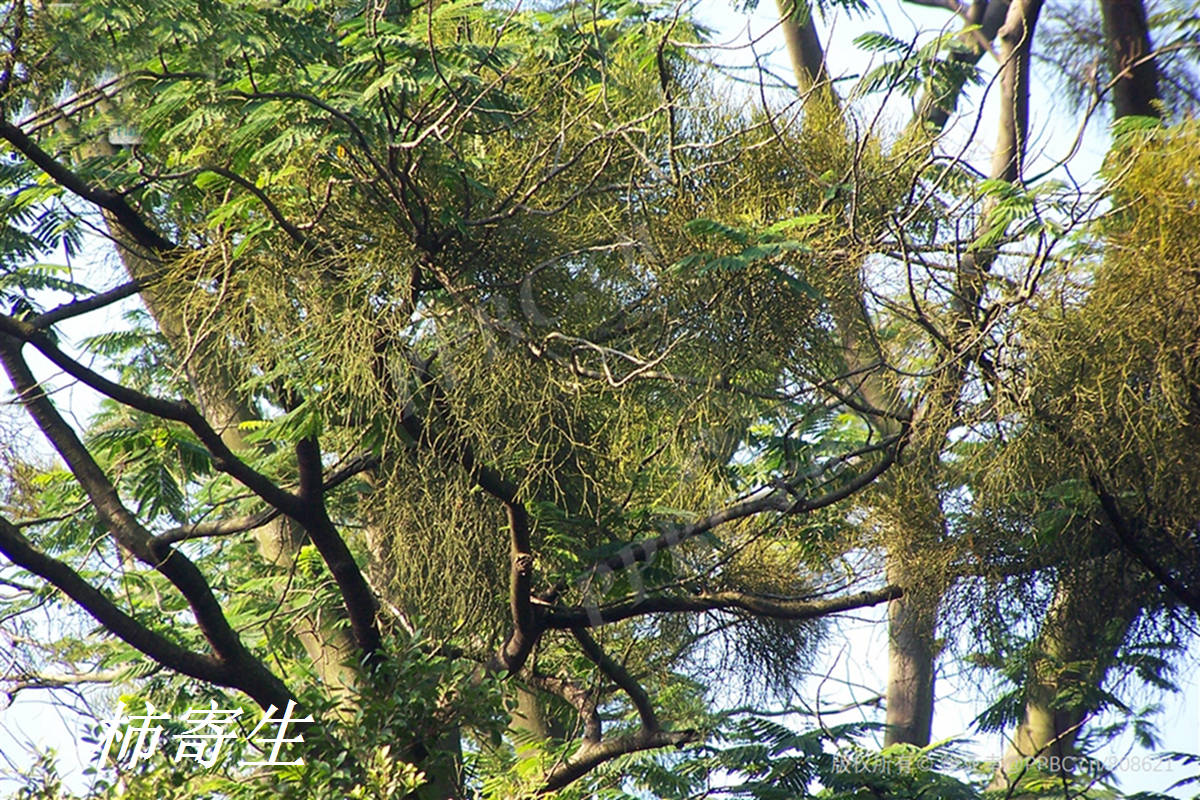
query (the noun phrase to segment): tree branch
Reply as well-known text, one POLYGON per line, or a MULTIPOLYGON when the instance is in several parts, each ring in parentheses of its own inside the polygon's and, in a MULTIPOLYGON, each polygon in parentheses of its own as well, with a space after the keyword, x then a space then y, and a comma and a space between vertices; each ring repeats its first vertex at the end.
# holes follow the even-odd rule
POLYGON ((641 598, 600 608, 578 607, 555 609, 546 614, 545 627, 553 629, 592 627, 655 613, 726 611, 740 611, 763 617, 794 620, 813 619, 845 611, 872 606, 899 598, 904 594, 904 589, 894 584, 881 589, 822 600, 782 599, 738 591, 704 592, 688 596, 661 596, 641 598))
POLYGON ((827 73, 825 54, 814 24, 811 5, 803 0, 776 0, 781 28, 790 58, 800 94, 806 95, 815 90, 832 103, 837 104, 837 98, 827 73))
POLYGON ((171 544, 194 539, 216 537, 230 535, 256 529, 265 525, 280 516, 281 512, 273 507, 251 515, 205 523, 198 523, 176 527, 155 536, 156 541, 166 544, 171 544))
POLYGON ((0 550, 15 564, 43 578, 77 603, 104 628, 157 663, 182 674, 204 681, 244 691, 264 708, 272 704, 282 707, 292 696, 280 681, 268 672, 252 675, 243 664, 235 664, 213 656, 192 652, 146 627, 121 609, 66 564, 39 551, 6 519, 0 516, 0 550))
POLYGON ((308 103, 320 109, 341 122, 349 129, 356 140, 362 153, 374 169, 378 178, 384 182, 393 198, 401 207, 405 206, 403 192, 396 184, 393 173, 381 164, 375 154, 366 135, 354 119, 346 113, 335 108, 317 97, 301 92, 268 91, 264 92, 243 93, 235 92, 234 96, 247 101, 260 100, 287 100, 308 103))
POLYGON ((0 315, 0 333, 31 344, 45 357, 65 372, 93 389, 122 404, 158 417, 183 423, 193 431, 211 455, 214 467, 239 481, 269 504, 297 520, 303 513, 303 505, 299 498, 275 485, 270 479, 255 470, 236 456, 218 434, 190 402, 163 400, 115 383, 63 353, 47 335, 29 323, 9 316, 0 315))
POLYGON ((866 447, 837 460, 840 464, 852 458, 881 450, 885 455, 873 466, 836 489, 812 499, 800 495, 797 488, 800 481, 813 476, 807 475, 789 482, 761 488, 750 495, 748 499, 720 510, 688 525, 678 526, 659 536, 630 543, 618 553, 594 565, 584 573, 585 577, 602 572, 614 572, 648 560, 656 553, 703 534, 723 524, 770 511, 791 514, 810 512, 832 505, 856 493, 874 481, 895 463, 907 439, 908 423, 902 423, 902 432, 878 444, 866 447))
MULTIPOLYGON (((62 418, 20 356, 20 341, 0 333, 0 359, 21 403, 80 483, 100 517, 123 548, 162 575, 186 598, 198 625, 220 662, 237 670, 259 695, 287 693, 281 681, 252 656, 230 625, 202 573, 187 557, 167 545, 155 541, 123 504, 115 488, 72 429, 62 418)), ((18 542, 8 537, 16 546, 27 543, 23 538, 18 542)), ((54 574, 69 580, 60 570, 54 574)), ((46 563, 38 562, 45 569, 46 563)))
POLYGON ((1089 466, 1088 471, 1088 481, 1100 502, 1102 511, 1113 527, 1123 547, 1132 555, 1175 597, 1195 613, 1200 614, 1200 591, 1190 587, 1175 577, 1156 559, 1142 543, 1121 512, 1117 499, 1106 490, 1098 475, 1089 466))
POLYGON ((42 149, 17 126, 0 119, 0 137, 6 140, 57 183, 81 198, 109 212, 140 245, 150 252, 165 253, 176 250, 176 245, 151 228, 147 222, 117 193, 93 186, 42 149))
POLYGON ((1001 43, 1002 63, 1000 80, 1001 92, 1000 117, 998 125, 998 139, 993 153, 990 177, 1014 183, 1021 179, 1026 152, 1029 120, 1029 100, 1032 46, 1036 25, 1044 0, 1015 0, 1009 7, 1004 24, 998 33, 1001 43))
POLYGON ((531 602, 531 591, 533 568, 533 556, 531 552, 529 519, 524 504, 504 501, 510 532, 510 576, 509 599, 513 630, 497 656, 497 664, 512 673, 521 669, 541 634, 542 628, 531 602))
POLYGON ((965 69, 959 74, 954 75, 942 92, 936 94, 932 91, 926 91, 919 102, 914 123, 926 125, 934 131, 940 131, 944 129, 961 95, 967 79, 967 67, 975 67, 989 48, 1005 21, 1009 7, 1009 0, 984 0, 972 4, 965 21, 968 28, 978 26, 977 30, 964 36, 964 46, 951 52, 950 59, 965 69))
POLYGON ((296 518, 306 530, 338 586, 346 609, 355 641, 367 662, 376 660, 380 654, 382 639, 377 622, 378 605, 374 595, 348 547, 330 518, 324 502, 324 488, 321 471, 321 455, 319 445, 315 437, 299 441, 295 447, 300 477, 300 496, 306 511, 296 518))
POLYGON ((602 737, 602 725, 593 691, 589 692, 568 680, 541 674, 526 668, 522 673, 522 679, 531 686, 559 697, 576 709, 583 723, 583 739, 587 742, 599 742, 602 737))
POLYGON ((138 293, 148 284, 144 281, 132 280, 108 290, 85 298, 65 303, 35 317, 30 322, 32 327, 44 330, 61 321, 102 308, 138 293))
MULTIPOLYGON (((272 507, 251 515, 205 523, 198 523, 176 527, 157 535, 154 539, 169 544, 194 539, 230 535, 258 528, 277 518, 282 513, 276 508, 272 507)), ((368 453, 355 457, 325 479, 323 485, 323 491, 327 492, 345 482, 355 475, 378 466, 379 458, 373 454, 368 453)))
POLYGON ((577 640, 586 656, 598 666, 600 670, 629 696, 636 709, 644 731, 659 731, 660 727, 650 699, 645 690, 623 666, 606 653, 588 632, 585 626, 579 625, 571 628, 571 632, 577 640))
POLYGON ((125 669, 109 669, 85 673, 22 673, 11 679, 5 691, 11 696, 20 691, 31 689, 53 689, 92 684, 112 684, 129 675, 125 669))
POLYGON ((701 737, 698 731, 648 731, 643 729, 636 733, 595 743, 586 742, 566 761, 550 770, 542 786, 536 791, 539 796, 563 788, 605 762, 630 753, 671 746, 679 747, 699 741, 701 737))
MULTIPOLYGON (((501 502, 505 510, 510 533, 510 574, 509 601, 513 628, 505 642, 489 663, 489 669, 503 669, 513 673, 520 670, 539 639, 543 630, 538 613, 531 602, 533 565, 530 523, 526 507, 518 496, 518 487, 491 467, 478 462, 471 444, 452 428, 447 434, 449 456, 463 468, 479 488, 501 502)), ((411 437, 420 444, 433 447, 427 424, 409 407, 400 421, 411 437)), ((442 399, 441 389, 429 370, 429 363, 414 364, 421 379, 430 389, 434 402, 453 427, 454 422, 442 399)))
POLYGON ((201 171, 211 172, 237 184, 250 193, 263 204, 268 213, 283 230, 298 244, 303 248, 319 254, 326 252, 324 248, 315 244, 295 225, 289 222, 278 207, 263 190, 254 183, 234 171, 215 166, 205 166, 201 171))
POLYGON ((323 503, 324 499, 324 487, 322 471, 321 454, 319 442, 315 436, 304 438, 295 444, 295 451, 299 480, 299 496, 304 503, 310 506, 323 503))

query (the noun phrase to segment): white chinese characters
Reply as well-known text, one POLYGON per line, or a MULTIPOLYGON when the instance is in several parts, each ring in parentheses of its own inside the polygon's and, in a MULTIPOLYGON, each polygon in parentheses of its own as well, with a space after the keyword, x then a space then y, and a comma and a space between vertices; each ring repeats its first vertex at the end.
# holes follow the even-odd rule
POLYGON ((275 705, 271 704, 250 736, 254 743, 262 745, 270 744, 269 759, 264 761, 242 761, 242 765, 253 766, 298 765, 303 764, 303 760, 299 759, 294 761, 282 762, 278 760, 280 750, 283 744, 303 742, 303 736, 299 735, 292 738, 285 738, 288 727, 294 723, 308 723, 313 721, 311 716, 299 719, 291 717, 295 705, 294 701, 288 700, 286 708, 282 716, 277 719, 271 718, 277 709, 275 705), (278 725, 278 731, 276 736, 269 738, 254 738, 266 725, 278 725))
POLYGON ((236 733, 230 731, 242 713, 241 709, 231 710, 217 709, 214 701, 210 701, 210 709, 188 709, 183 718, 183 722, 191 726, 184 733, 176 734, 177 748, 172 761, 177 762, 187 759, 195 760, 205 767, 213 767, 216 763, 225 742, 238 738, 236 733))
POLYGON ((121 742, 115 761, 126 761, 132 766, 150 758, 157 751, 163 732, 162 726, 154 723, 160 720, 167 721, 171 717, 166 714, 156 714, 154 704, 147 703, 145 714, 123 717, 124 705, 120 707, 117 719, 102 721, 105 733, 97 763, 102 766, 106 762, 113 746, 120 736, 121 742), (124 733, 121 737, 121 724, 124 723, 124 733))
MULTIPOLYGON (((126 716, 124 703, 119 708, 115 717, 101 722, 104 733, 95 762, 96 766, 102 767, 109 763, 123 763, 131 767, 148 760, 157 754, 164 740, 171 740, 174 745, 173 762, 193 761, 207 769, 215 766, 229 742, 242 738, 239 724, 243 709, 219 709, 214 701, 210 701, 210 708, 189 708, 178 720, 183 727, 182 732, 168 733, 163 725, 172 722, 171 714, 159 713, 153 704, 147 702, 145 712, 126 716)), ((267 708, 246 739, 263 757, 256 759, 243 758, 238 765, 252 767, 302 765, 304 759, 284 760, 283 748, 287 745, 303 743, 305 737, 298 733, 289 736, 289 729, 298 724, 314 722, 311 716, 295 717, 295 702, 289 700, 283 712, 277 716, 279 709, 274 704, 267 708)))

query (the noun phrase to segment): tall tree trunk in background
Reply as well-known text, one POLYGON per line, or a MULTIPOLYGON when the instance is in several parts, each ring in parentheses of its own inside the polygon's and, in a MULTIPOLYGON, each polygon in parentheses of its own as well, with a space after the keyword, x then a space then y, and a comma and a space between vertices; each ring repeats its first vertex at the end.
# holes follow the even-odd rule
MULTIPOLYGON (((889 582, 904 586, 906 594, 889 605, 889 671, 886 701, 886 744, 903 743, 924 746, 930 743, 934 700, 938 593, 946 588, 910 569, 912 548, 934 546, 945 533, 932 474, 920 489, 931 513, 897 515, 904 529, 896 533, 906 547, 888 549, 886 570, 889 582), (910 548, 909 557, 898 551, 910 548)), ((997 35, 1007 34, 1001 68, 1003 109, 990 176, 999 180, 1018 181, 1023 158, 1028 122, 1029 44, 1041 5, 1041 1, 978 0, 965 10, 964 46, 951 57, 971 67, 982 58, 997 35)), ((909 409, 869 366, 883 361, 876 342, 867 332, 866 309, 860 297, 850 297, 833 310, 846 353, 847 365, 858 377, 852 391, 867 408, 880 411, 870 421, 885 437, 895 430, 897 413, 923 417, 928 409, 909 409)), ((801 0, 777 0, 782 29, 801 95, 811 103, 814 96, 837 108, 837 97, 830 82, 820 41, 809 10, 796 7, 801 0)), ((994 255, 970 253, 962 259, 971 276, 959 278, 960 293, 954 310, 959 341, 976 341, 975 323, 982 286, 979 275, 989 270, 994 255)), ((913 135, 936 135, 943 129, 966 83, 966 70, 963 77, 937 94, 929 93, 921 99, 912 125, 913 135)), ((934 470, 951 426, 950 414, 939 417, 937 412, 907 451, 917 473, 934 470)), ((928 395, 938 408, 951 408, 961 392, 968 365, 964 362, 947 370, 928 395)))
MULTIPOLYGON (((1137 565, 1123 565, 1114 571, 1110 558, 1083 566, 1077 573, 1061 577, 1052 603, 1043 622, 1038 645, 1037 661, 1031 667, 1023 720, 1014 733, 993 783, 993 789, 1010 785, 1019 778, 1026 758, 1042 755, 1059 756, 1071 754, 1080 729, 1094 708, 1086 704, 1064 705, 1059 694, 1069 682, 1085 679, 1094 690, 1104 681, 1107 669, 1139 612, 1142 593, 1129 586, 1125 568, 1141 573, 1137 565), (1072 664, 1090 664, 1090 671, 1081 676, 1071 671, 1072 664)), ((1111 70, 1115 79, 1112 97, 1114 119, 1129 115, 1160 116, 1157 61, 1153 58, 1145 8, 1140 0, 1100 0, 1111 70)))
POLYGON ((1112 91, 1113 119, 1131 115, 1159 117, 1162 113, 1156 101, 1160 100, 1157 63, 1154 57, 1143 0, 1100 0, 1110 70, 1115 82, 1112 91))
MULTIPOLYGON (((238 382, 225 366, 235 361, 226 354, 214 352, 212 345, 191 341, 177 307, 153 288, 160 271, 159 263, 130 242, 117 221, 106 215, 106 222, 127 273, 132 280, 150 284, 140 292, 141 299, 174 353, 181 358, 190 357, 182 366, 195 393, 202 412, 234 453, 250 449, 239 426, 257 418, 246 404, 239 399, 235 388, 238 382), (208 371, 201 374, 194 364, 205 364, 208 371)), ((357 682, 356 670, 353 665, 356 648, 349 630, 337 612, 315 609, 296 618, 295 630, 319 677, 337 694, 345 695, 357 682)), ((286 517, 280 517, 253 531, 260 555, 268 562, 280 568, 290 565, 304 543, 303 533, 286 517)))
MULTIPOLYGON (((961 34, 962 47, 951 51, 948 58, 963 67, 973 67, 984 57, 1005 21, 1010 4, 1008 0, 974 0, 966 11, 965 20, 967 31, 961 34)), ((943 85, 939 86, 939 91, 927 90, 919 102, 916 122, 929 126, 930 132, 937 133, 943 130, 956 106, 966 84, 969 71, 965 69, 956 73, 943 85)))
MULTIPOLYGON (((935 599, 906 596, 891 602, 888 607, 888 682, 886 691, 885 746, 901 743, 924 747, 930 743, 934 703, 934 683, 935 661, 934 642, 936 631, 937 604, 935 599)), ((903 566, 901 559, 889 553, 887 583, 908 587, 914 585, 903 566)))
MULTIPOLYGON (((933 710, 934 639, 936 616, 936 601, 920 606, 906 595, 889 603, 889 677, 886 698, 887 744, 899 741, 920 745, 928 744, 933 710)), ((847 293, 835 301, 833 310, 845 353, 847 367, 858 376, 848 391, 858 396, 865 407, 885 412, 871 417, 871 424, 884 436, 892 435, 899 429, 895 413, 911 413, 869 365, 881 362, 883 356, 869 330, 867 312, 860 297, 847 293)), ((800 94, 810 108, 818 103, 834 111, 840 105, 827 71, 824 52, 812 18, 811 8, 803 5, 803 0, 777 0, 781 27, 800 94)), ((889 555, 886 569, 888 582, 909 588, 910 576, 901 563, 889 555)))
MULTIPOLYGON (((211 340, 194 341, 175 302, 164 298, 155 285, 160 280, 163 267, 159 254, 146 252, 111 213, 103 212, 106 225, 129 279, 144 284, 139 296, 173 353, 182 360, 181 366, 196 397, 201 412, 233 452, 244 452, 250 448, 242 433, 241 425, 258 419, 236 390, 240 382, 228 367, 237 361, 229 353, 219 352, 211 340)), ((344 696, 358 681, 354 655, 356 648, 350 632, 338 614, 317 609, 296 618, 295 631, 321 680, 337 694, 344 696)), ((304 543, 304 534, 292 521, 282 516, 253 531, 260 555, 269 563, 279 567, 290 566, 304 543)), ((84 154, 113 155, 116 148, 105 138, 92 138, 84 154)), ((65 118, 60 125, 72 125, 65 118)))
POLYGON ((799 92, 804 96, 815 89, 832 98, 833 92, 826 69, 824 52, 812 19, 812 7, 804 0, 776 0, 780 18, 780 28, 786 44, 799 92))
POLYGON ((1006 747, 1003 758, 990 789, 1009 789, 1039 765, 1047 773, 1073 753, 1082 725, 1100 704, 1095 700, 1117 653, 1139 613, 1145 592, 1137 577, 1140 571, 1117 551, 1060 577, 1042 625, 1036 652, 1029 667, 1023 718, 1006 747))

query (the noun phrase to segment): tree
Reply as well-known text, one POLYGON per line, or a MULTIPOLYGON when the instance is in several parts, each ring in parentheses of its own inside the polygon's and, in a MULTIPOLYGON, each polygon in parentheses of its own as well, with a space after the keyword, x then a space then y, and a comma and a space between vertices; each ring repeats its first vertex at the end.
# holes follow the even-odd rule
MULTIPOLYGON (((121 682, 174 715, 209 701, 311 712, 306 766, 269 773, 125 767, 122 787, 154 796, 275 792, 363 796, 614 792, 636 777, 664 796, 691 785, 630 754, 704 742, 731 724, 701 697, 708 642, 739 641, 779 683, 812 649, 821 616, 909 596, 892 607, 898 670, 889 699, 890 741, 928 745, 936 600, 977 556, 995 569, 1004 532, 977 548, 963 530, 985 531, 986 504, 963 525, 947 505, 975 487, 957 453, 965 444, 1011 459, 1002 409, 1042 439, 1064 413, 996 399, 1021 396, 1037 351, 1007 352, 1024 325, 1047 324, 1077 353, 1070 325, 1094 312, 1043 315, 1071 273, 1054 255, 1094 214, 1077 193, 1024 183, 1032 44, 1041 4, 982 4, 965 12, 968 29, 917 48, 879 33, 862 41, 883 59, 859 89, 914 99, 914 124, 892 136, 830 84, 812 11, 781 10, 800 99, 764 84, 749 111, 697 56, 705 34, 675 9, 631 4, 495 9, 473 3, 192 7, 109 3, 8 8, 5 70, 8 313, 0 317, 0 356, 18 402, 55 454, 9 453, 0 550, 16 568, 11 610, 81 608, 107 635, 66 637, 28 654, 27 686, 53 684, 44 666, 66 659, 69 681, 121 682), (997 35, 1002 116, 986 181, 942 154, 940 133, 997 35), (116 283, 30 264, 59 249, 76 259, 88 230, 111 241, 124 274, 116 283), (28 356, 33 352, 102 399, 91 423, 75 428, 28 356), (64 323, 138 296, 128 328, 73 342, 64 323), (847 569, 854 552, 885 548, 888 582, 847 569)), ((1190 592, 1186 559, 1145 545, 1140 521, 1124 547, 1190 592)), ((1113 87, 1131 103, 1152 79, 1116 69, 1150 45, 1114 35, 1113 87)), ((1106 461, 1090 486, 1117 535, 1130 511, 1106 461)), ((749 723, 736 730, 812 755, 822 742, 749 723)), ((1037 576, 1076 562, 1030 551, 1019 573, 1037 576)), ((1117 451, 1086 431, 1061 431, 1074 453, 1117 451)), ((1186 506, 1161 527, 1186 547, 1186 506)), ((694 770, 747 766, 702 756, 694 770)), ((1066 403, 1073 377, 1048 383, 1066 403)), ((1024 513, 1014 488, 1001 508, 1024 513)))
MULTIPOLYGON (((1062 547, 1060 536, 1082 551, 1072 559, 1058 555, 1058 583, 1038 637, 1028 652, 1028 677, 1012 757, 1042 752, 1071 753, 1090 713, 1118 702, 1104 690, 1106 675, 1117 668, 1131 668, 1151 680, 1160 680, 1162 654, 1154 651, 1179 640, 1179 610, 1196 610, 1188 589, 1195 560, 1183 544, 1194 529, 1195 504, 1186 490, 1165 493, 1158 487, 1191 485, 1190 469, 1170 456, 1192 432, 1187 418, 1192 403, 1178 393, 1193 393, 1197 380, 1188 353, 1192 337, 1174 275, 1192 246, 1181 230, 1168 253, 1145 232, 1176 228, 1186 183, 1160 179, 1175 172, 1161 160, 1193 154, 1196 140, 1189 124, 1150 135, 1126 130, 1113 152, 1113 199, 1125 209, 1109 217, 1101 227, 1103 250, 1094 254, 1092 285, 1085 302, 1068 302, 1036 324, 1053 326, 1057 333, 1028 354, 1028 371, 1041 374, 1023 403, 1030 426, 1008 446, 1004 459, 1035 459, 1048 469, 1039 486, 1001 489, 1030 499, 1024 514, 1053 550, 1062 547), (1143 169, 1151 169, 1160 178, 1152 185, 1143 169), (1177 298, 1167 302, 1159 292, 1170 292, 1177 298), (1041 378, 1056 382, 1055 388, 1040 384, 1041 378)), ((1000 465, 991 474, 1010 480, 1013 471, 1000 465)))
MULTIPOLYGON (((17 398, 66 467, 15 462, 8 506, 22 515, 1 530, 6 558, 48 586, 16 597, 14 606, 71 600, 113 636, 95 644, 72 638, 73 661, 140 670, 147 660, 171 672, 149 686, 159 708, 181 710, 200 696, 233 689, 268 710, 300 705, 314 713, 312 766, 291 782, 339 794, 397 780, 396 765, 377 761, 381 742, 425 773, 421 794, 462 792, 459 739, 471 729, 491 760, 503 714, 492 679, 501 675, 554 699, 544 731, 561 734, 534 763, 528 788, 559 789, 621 754, 697 741, 698 731, 662 724, 652 694, 680 691, 670 668, 693 634, 665 629, 659 646, 612 657, 643 633, 650 615, 725 612, 735 624, 758 617, 797 622, 895 597, 892 586, 839 595, 785 565, 775 574, 743 567, 770 529, 812 516, 863 489, 897 459, 904 435, 796 438, 788 461, 766 472, 739 469, 737 452, 837 413, 806 385, 794 362, 801 354, 830 359, 816 287, 762 258, 800 247, 782 235, 745 249, 748 234, 700 216, 731 217, 727 183, 763 174, 763 215, 788 209, 798 188, 778 162, 785 140, 726 111, 718 97, 684 107, 673 96, 704 85, 681 46, 696 38, 689 26, 646 9, 513 11, 460 4, 347 12, 322 6, 172 8, 106 5, 10 9, 10 118, 0 130, 10 149, 15 309, 3 318, 4 364, 17 398), (98 293, 27 267, 28 257, 60 246, 75 255, 86 225, 112 238, 127 276, 98 293), (82 342, 102 360, 95 369, 64 347, 54 325, 137 293, 149 314, 136 327, 82 342), (25 360, 32 350, 105 399, 89 430, 75 430, 25 360), (693 544, 721 526, 728 542, 718 556, 693 544), (66 42, 99 42, 67 64, 53 59, 66 42), (48 309, 40 289, 67 291, 73 297, 48 309), (702 239, 719 240, 712 255, 694 254, 702 239), (763 307, 767 296, 790 298, 783 310, 763 307)), ((674 714, 689 723, 700 709, 684 706, 674 714)))
MULTIPOLYGON (((1011 721, 1021 722, 996 786, 1027 772, 1023 760, 1045 754, 1069 755, 1089 713, 1115 701, 1100 688, 1140 613, 1156 605, 1155 586, 1174 580, 1162 568, 1130 569, 1132 534, 1095 472, 1092 459, 1110 425, 1099 423, 1065 434, 1060 423, 1050 446, 1070 453, 1065 462, 1006 444, 1009 435, 1021 438, 1049 423, 1036 402, 1022 401, 1011 407, 993 405, 997 398, 1070 397, 1080 376, 1068 366, 1071 378, 1051 389, 1030 382, 1033 369, 1054 371, 1084 356, 1077 347, 1033 350, 1034 339, 1023 321, 1025 310, 1010 320, 995 301, 990 272, 1030 293, 1038 282, 1055 282, 1055 272, 1038 266, 1061 233, 1044 228, 1042 214, 1073 226, 1083 221, 1077 214, 1054 214, 1052 202, 1038 212, 1038 190, 1024 184, 1032 59, 1041 4, 981 3, 960 11, 966 24, 962 41, 943 65, 926 59, 925 95, 916 106, 912 124, 938 131, 946 124, 975 65, 998 36, 1000 119, 988 177, 992 194, 983 201, 971 244, 956 260, 957 286, 945 300, 951 314, 939 332, 915 301, 898 313, 917 316, 952 359, 940 382, 940 391, 976 408, 916 431, 925 452, 907 457, 927 467, 890 494, 905 506, 884 511, 903 535, 890 543, 890 576, 910 589, 923 583, 933 591, 920 601, 912 590, 891 605, 891 657, 888 699, 888 742, 928 745, 933 708, 934 614, 930 606, 963 573, 951 562, 935 563, 933 575, 913 573, 920 552, 931 547, 953 551, 964 543, 953 539, 950 504, 961 504, 964 472, 943 460, 954 455, 964 431, 985 431, 1007 456, 1000 462, 974 462, 984 477, 967 479, 965 490, 980 498, 984 524, 965 518, 971 538, 991 528, 987 517, 999 512, 1054 539, 1078 531, 1077 518, 1046 527, 1038 510, 1015 511, 1030 492, 1062 499, 1062 486, 1083 484, 1089 501, 1083 517, 1103 529, 1099 544, 1080 553, 1026 554, 1026 576, 1044 575, 1038 564, 1051 564, 1058 573, 1058 588, 1045 613, 1039 641, 1019 659, 1025 710, 1011 721), (1020 242, 1023 233, 1014 226, 1014 188, 1040 221, 1024 232, 1036 232, 1039 241, 1028 243, 1034 257, 1021 265, 989 246, 1003 237, 1020 242), (1029 465, 1056 460, 1058 470, 1039 475, 1029 465), (1016 465, 1021 485, 1004 484, 1016 465), (1124 555, 1111 551, 1119 537, 1124 555), (1060 482, 1064 474, 1080 476, 1060 482)), ((1144 8, 1135 4, 1101 4, 1103 32, 1087 43, 1106 51, 1107 84, 1092 83, 1089 115, 1110 92, 1114 117, 1158 118, 1163 112, 1158 65, 1144 8)), ((802 93, 819 84, 825 60, 811 16, 797 15, 787 41, 802 93)), ((900 63, 879 68, 869 80, 894 86, 911 77, 915 46, 882 35, 864 38, 877 48, 908 54, 900 63)), ((996 569, 997 548, 1012 551, 1012 528, 1001 531, 1003 539, 976 556, 985 573, 996 569)), ((1155 505, 1176 520, 1157 529, 1189 528, 1189 506, 1159 501, 1155 505)), ((1125 363, 1129 345, 1112 343, 1087 350, 1087 359, 1099 352, 1125 363)), ((1139 323, 1127 317, 1104 319, 1109 331, 1131 335, 1139 323)), ((1158 221, 1165 219, 1156 203, 1142 201, 1131 214, 1158 221)), ((1092 391, 1100 398, 1122 391, 1120 378, 1092 391)), ((1195 375, 1172 372, 1168 384, 1194 385, 1195 375)), ((1073 8, 1073 31, 1086 30, 1086 11, 1073 8)), ((872 407, 888 411, 896 405, 878 390, 872 407)), ((1013 574, 1010 560, 997 578, 1011 592, 1013 574)), ((1134 453, 1162 452, 1148 439, 1139 439, 1134 453)), ((1056 52, 1079 44, 1057 30, 1056 52)), ((1132 474, 1161 476, 1162 470, 1142 463, 1132 474)), ((1186 12, 1173 10, 1159 16, 1159 23, 1179 20, 1186 12)), ((1047 308, 1037 299, 1028 308, 1038 318, 1047 315, 1047 308)), ((1041 289, 1067 307, 1077 299, 1041 289)), ((911 478, 912 468, 891 473, 887 481, 911 478)), ((1164 50, 1187 49, 1186 36, 1170 43, 1164 50)), ((1095 297, 1100 298, 1107 279, 1100 270, 1095 297)), ((1050 311, 1051 325, 1062 329, 1064 317, 1050 311)), ((1157 673, 1146 658, 1138 668, 1142 674, 1157 673)), ((896 310, 893 290, 880 303, 896 310)), ((1178 586, 1174 594, 1187 605, 1186 587, 1178 586)), ((1090 238, 1098 229, 1088 226, 1083 234, 1090 238)), ((1159 429, 1139 420, 1138 429, 1159 429)), ((989 717, 992 725, 1009 717, 989 717)), ((1128 490, 1145 495, 1144 486, 1128 490)), ((1178 341, 1191 341, 1188 331, 1178 341)))

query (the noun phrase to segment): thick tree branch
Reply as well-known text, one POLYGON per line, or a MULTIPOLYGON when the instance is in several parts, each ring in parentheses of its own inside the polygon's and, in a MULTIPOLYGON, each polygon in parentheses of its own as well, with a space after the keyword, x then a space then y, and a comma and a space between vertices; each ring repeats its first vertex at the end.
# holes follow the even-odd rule
POLYGON ((541 634, 542 627, 535 613, 531 599, 533 564, 530 540, 530 523, 527 512, 522 503, 504 501, 510 532, 510 578, 509 599, 513 630, 497 656, 498 664, 510 672, 516 672, 523 666, 541 634))
POLYGON ((6 519, 0 517, 0 550, 14 563, 46 580, 77 603, 109 632, 163 666, 190 677, 243 691, 264 708, 273 704, 281 708, 293 697, 281 681, 258 663, 233 662, 209 655, 192 652, 147 628, 121 609, 67 565, 39 551, 6 519))
POLYGON ((256 683, 274 681, 283 686, 245 647, 226 619, 220 605, 200 570, 185 556, 153 538, 122 503, 115 488, 72 429, 63 419, 33 376, 20 354, 21 342, 0 333, 0 359, 21 403, 78 480, 100 517, 123 548, 168 579, 187 600, 201 630, 217 657, 225 664, 235 666, 256 683))
POLYGON ((109 290, 84 298, 65 303, 35 317, 30 322, 32 327, 44 330, 59 322, 99 309, 139 293, 147 284, 143 281, 131 280, 109 290))
POLYGON ((602 737, 602 723, 597 709, 596 692, 586 690, 571 681, 538 673, 525 668, 522 672, 522 679, 531 686, 559 697, 576 709, 580 716, 583 726, 583 733, 582 737, 584 741, 598 743, 602 737))
POLYGON ((1012 183, 1019 181, 1022 175, 1027 145, 1029 118, 1029 102, 1032 47, 1036 25, 1044 0, 1015 0, 1009 7, 1005 22, 999 32, 1002 60, 1000 81, 1001 91, 1000 119, 998 125, 998 138, 993 152, 990 177, 1012 183))
POLYGON ((585 655, 599 667, 601 671, 629 696, 639 716, 643 729, 647 731, 658 731, 660 727, 651 701, 645 690, 623 666, 606 653, 590 634, 583 625, 571 627, 571 632, 578 642, 585 655))
POLYGON ((227 686, 233 686, 227 666, 219 659, 212 656, 193 652, 150 630, 118 607, 106 596, 86 581, 68 565, 37 550, 8 519, 0 517, 0 549, 10 561, 49 582, 77 603, 108 631, 158 663, 185 675, 227 686))
POLYGON ((711 611, 738 611, 771 618, 795 620, 813 619, 845 611, 872 606, 899 598, 905 593, 902 587, 890 585, 881 589, 821 600, 795 599, 783 599, 737 591, 704 592, 688 596, 652 596, 598 608, 579 607, 555 609, 547 614, 545 624, 547 628, 558 629, 600 625, 656 613, 704 612, 711 611))
POLYGON ((268 508, 255 514, 234 518, 186 525, 173 528, 155 536, 156 540, 165 544, 171 544, 194 539, 226 536, 256 529, 279 517, 281 513, 278 509, 268 508))
POLYGON ((132 208, 120 194, 93 186, 42 149, 18 127, 4 120, 0 120, 0 137, 7 141, 50 177, 53 181, 79 197, 109 212, 140 246, 151 252, 164 254, 176 249, 176 245, 151 228, 141 215, 132 208))
POLYGON ((367 662, 373 661, 379 657, 382 640, 377 622, 378 604, 352 554, 328 514, 324 501, 324 486, 322 475, 321 453, 317 439, 313 437, 297 442, 296 453, 300 479, 300 494, 305 510, 304 514, 296 518, 306 530, 338 586, 346 609, 355 641, 367 662))
POLYGON ((541 795, 563 788, 605 762, 626 754, 647 750, 673 746, 680 747, 699 741, 701 737, 698 731, 649 731, 642 729, 636 733, 594 743, 586 742, 567 760, 550 771, 536 794, 541 795))
POLYGON ((63 353, 47 335, 29 323, 9 316, 0 315, 0 333, 31 344, 45 357, 65 372, 93 389, 122 404, 154 416, 183 423, 191 429, 210 453, 215 467, 239 481, 269 504, 297 520, 303 513, 303 505, 298 497, 278 487, 269 479, 238 458, 220 436, 190 402, 163 400, 115 383, 63 353))
POLYGON ((322 469, 320 445, 316 437, 306 437, 295 444, 295 451, 299 481, 299 496, 304 503, 311 506, 324 503, 324 486, 322 469))

